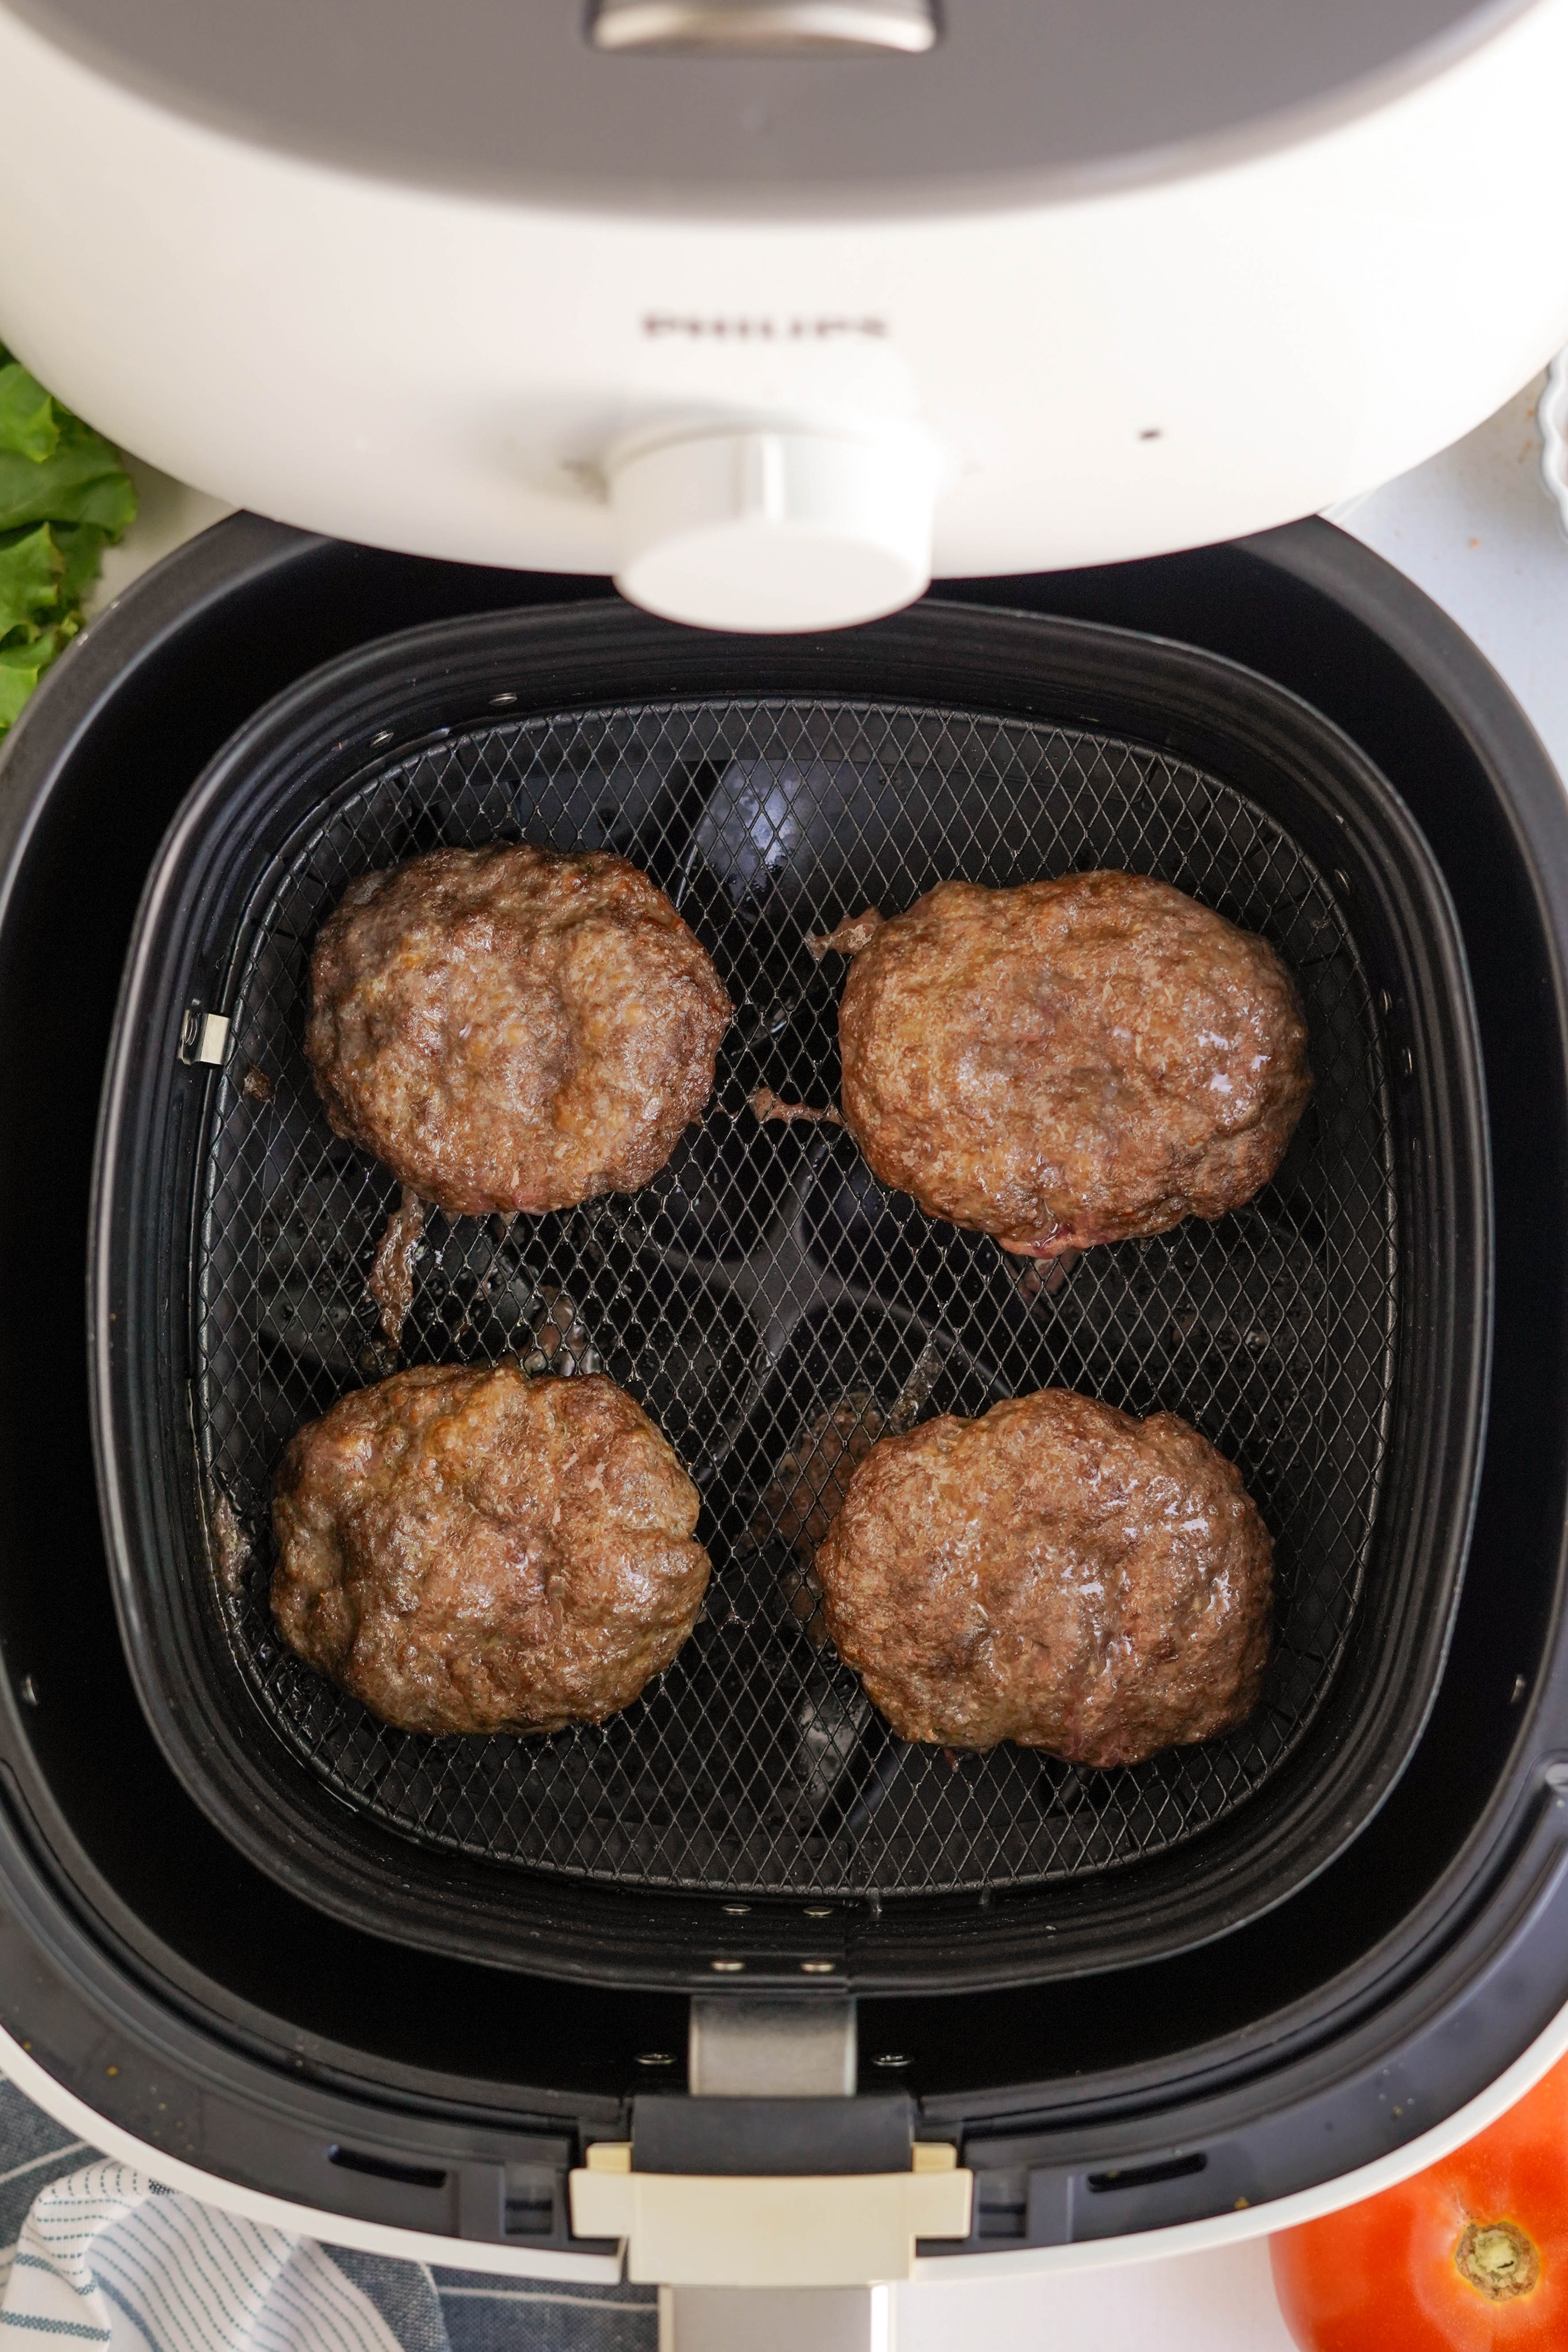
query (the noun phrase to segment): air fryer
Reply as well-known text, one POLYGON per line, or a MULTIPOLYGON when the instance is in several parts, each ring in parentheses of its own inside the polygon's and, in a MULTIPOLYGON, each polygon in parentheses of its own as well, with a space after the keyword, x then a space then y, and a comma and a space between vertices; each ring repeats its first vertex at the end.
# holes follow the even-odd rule
POLYGON ((1563 1833, 1563 1130, 1568 1074, 1561 977, 1568 823, 1552 766, 1482 658, 1405 580, 1324 523, 1128 567, 949 585, 903 618, 821 638, 709 638, 626 613, 594 582, 470 570, 341 545, 239 517, 175 555, 87 633, 7 748, 0 1001, 10 1263, 0 1313, 13 1406, 5 1428, 0 2017, 95 2112, 224 2179, 527 2263, 615 2252, 573 2234, 568 2176, 599 2141, 651 2172, 865 2174, 952 2147, 974 2180, 968 2236, 921 2246, 940 2264, 1256 2210, 1406 2144, 1493 2080, 1568 1999, 1563 1833), (297 1079, 299 950, 339 874, 430 839, 601 830, 686 893, 743 1007, 713 1109, 663 1186, 616 1209, 615 1229, 540 1232, 538 1263, 492 1235, 451 1234, 420 1276, 413 1347, 516 1345, 554 1284, 610 1368, 656 1402, 704 1486, 720 1596, 686 1663, 618 1728, 508 1757, 450 1742, 417 1757, 276 1655, 259 1599, 267 1461, 288 1421, 365 1371, 360 1260, 387 1202, 370 1163, 334 1160, 297 1079), (794 942, 837 889, 1109 856, 1170 874, 1279 937, 1303 971, 1320 1096, 1271 1196, 1231 1228, 1089 1255, 1055 1293, 1023 1297, 997 1252, 910 1223, 834 1135, 761 1129, 740 1114, 752 1084, 831 1085, 831 1034, 794 942), (1284 1505, 1279 1665, 1248 1732, 1096 1785, 1047 1766, 906 1758, 781 1619, 757 1497, 802 1414, 847 1381, 909 1387, 967 1408, 1050 1374, 1191 1412, 1284 1505), (857 2025, 858 2091, 807 2100, 707 2096, 684 2074, 689 2019, 726 1995, 857 2025), (221 1491, 254 1552, 226 1591, 209 1534, 221 1491))

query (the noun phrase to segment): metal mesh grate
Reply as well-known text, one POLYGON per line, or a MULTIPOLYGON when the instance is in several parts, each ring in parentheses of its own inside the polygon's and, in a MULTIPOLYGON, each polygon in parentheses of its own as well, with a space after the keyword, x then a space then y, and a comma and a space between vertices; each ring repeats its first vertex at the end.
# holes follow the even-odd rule
POLYGON ((1392 1377, 1396 1270, 1387 1115, 1376 1024, 1349 929, 1327 879, 1251 800, 1174 759, 1092 735, 946 710, 766 699, 573 713, 444 735, 360 776, 260 875, 234 957, 232 1055, 208 1100, 195 1262, 198 1430, 206 1473, 249 1538, 248 1564, 218 1583, 237 1659, 276 1732, 340 1797, 408 1834, 489 1859, 576 1876, 714 1890, 925 1891, 1040 1881, 1151 1854, 1204 1829, 1256 1790, 1301 1738, 1343 1652, 1371 1546, 1392 1377), (364 1277, 397 1191, 385 1171, 329 1133, 300 1048, 310 943, 352 877, 441 845, 521 838, 623 851, 668 889, 714 955, 738 1008, 707 1116, 647 1190, 543 1219, 427 1221, 402 1361, 529 1356, 560 1329, 643 1402, 698 1480, 714 1574, 702 1619, 672 1668, 619 1717, 546 1738, 432 1739, 388 1729, 281 1649, 268 1611, 269 1480, 287 1437, 350 1386, 391 1370, 364 1277), (838 960, 814 964, 804 937, 870 902, 892 913, 945 877, 1005 884, 1099 865, 1155 874, 1274 940, 1304 987, 1318 1093, 1275 1184, 1236 1215, 1087 1254, 1063 1280, 923 1215, 875 1182, 842 1131, 757 1122, 746 1103, 759 1086, 819 1106, 836 1099, 838 960), (1056 1383, 1134 1411, 1177 1410, 1238 1463, 1276 1537, 1279 1636, 1263 1705, 1241 1732, 1132 1769, 1085 1771, 1013 1748, 958 1759, 896 1741, 813 1629, 795 1536, 832 1463, 825 1428, 962 1411, 1056 1383))

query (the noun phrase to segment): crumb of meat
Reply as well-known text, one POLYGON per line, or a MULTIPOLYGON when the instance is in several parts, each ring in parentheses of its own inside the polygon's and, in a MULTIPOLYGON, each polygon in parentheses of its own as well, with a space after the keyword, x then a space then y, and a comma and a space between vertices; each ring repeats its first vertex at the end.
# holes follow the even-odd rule
POLYGON ((391 1213, 365 1285, 379 1307, 382 1331, 388 1348, 395 1353, 401 1346, 402 1330, 413 1301, 416 1257, 423 1229, 426 1204, 411 1188, 404 1186, 398 1207, 391 1213))
POLYGON ((775 1536, 797 1553, 800 1564, 789 1570, 781 1587, 786 1605, 816 1647, 826 1641, 826 1625, 814 1559, 845 1498, 854 1469, 881 1436, 897 1434, 913 1426, 930 1398, 942 1363, 940 1350, 928 1340, 891 1410, 886 1411, 868 1391, 858 1390, 811 1420, 780 1464, 751 1532, 758 1543, 775 1536))
POLYGON ((749 1097, 749 1107, 760 1122, 817 1121, 843 1125, 841 1114, 834 1108, 818 1108, 785 1101, 771 1089, 763 1087, 755 1090, 749 1097))
POLYGON ((531 1345, 522 1360, 522 1369, 531 1374, 554 1373, 568 1375, 594 1373, 601 1369, 600 1360, 582 1316, 572 1297, 553 1283, 541 1284, 541 1307, 531 1331, 531 1345))
POLYGON ((275 1090, 273 1080, 254 1062, 247 1063, 241 1085, 241 1092, 247 1098, 264 1104, 273 1100, 275 1090))
POLYGON ((852 918, 846 918, 830 932, 825 935, 811 934, 806 940, 809 951, 818 962, 829 950, 850 958, 867 947, 885 919, 878 909, 868 908, 852 918))
POLYGON ((779 1465, 752 1529, 754 1541, 780 1538, 799 1557, 781 1582, 784 1602, 816 1647, 826 1640, 821 1590, 814 1566, 816 1554, 844 1499, 852 1472, 888 1426, 883 1412, 868 1391, 859 1391, 813 1418, 779 1465))
POLYGON ((213 1567, 220 1589, 230 1597, 239 1594, 251 1555, 251 1543, 226 1491, 216 1486, 210 1516, 213 1567))
POLYGON ((1016 1274, 1016 1286, 1020 1297, 1031 1305, 1041 1294, 1054 1297, 1064 1288, 1068 1276, 1083 1254, 1079 1249, 1068 1247, 1047 1258, 1037 1255, 1026 1257, 1016 1274))

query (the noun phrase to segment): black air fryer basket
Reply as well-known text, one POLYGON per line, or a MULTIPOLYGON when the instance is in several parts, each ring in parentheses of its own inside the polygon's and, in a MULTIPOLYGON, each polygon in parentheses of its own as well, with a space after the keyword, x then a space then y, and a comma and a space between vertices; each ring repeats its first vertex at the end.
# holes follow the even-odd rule
POLYGON ((175 821, 149 883, 107 1082, 93 1286, 100 1433, 122 1619, 142 1699, 175 1767, 229 1836, 304 1896, 377 1931, 500 1962, 696 1984, 719 1956, 786 1981, 808 1967, 857 1988, 1027 1980, 1182 1948, 1284 1898, 1357 1832, 1402 1769, 1433 1698, 1458 1591, 1479 1449, 1488 1342, 1489 1185, 1477 1039, 1462 949, 1442 877, 1394 793, 1349 740, 1291 695, 1212 656, 1093 625, 932 604, 817 649, 683 636, 616 606, 452 623, 370 647, 301 682, 226 746, 175 821), (937 1222, 876 1183, 844 1130, 758 1121, 752 1095, 833 1102, 841 959, 815 960, 808 937, 870 903, 891 914, 943 878, 1002 885, 1106 866, 1156 875, 1275 941, 1304 992, 1317 1092, 1279 1176, 1241 1212, 1046 1270, 937 1222), (1075 1387, 1131 1412, 1179 1411, 1237 1462, 1278 1541, 1277 1645, 1261 1706, 1241 1730, 1119 1771, 1081 1770, 1013 1747, 960 1759, 894 1739, 849 1672, 813 1642, 782 1517, 810 1496, 810 1433, 834 1410, 969 1413, 1048 1384, 1075 1387), (494 1360, 603 1367, 646 1406, 699 1484, 714 1577, 698 1629, 655 1688, 608 1723, 542 1738, 436 1739, 390 1730, 282 1648, 268 1611, 270 1479, 293 1430, 393 1363, 494 1360), (621 850, 668 890, 715 958, 737 1007, 708 1113, 646 1189, 549 1218, 428 1220, 400 1359, 387 1348, 366 1276, 398 1192, 385 1170, 330 1133, 300 1052, 310 942, 353 878, 436 845, 512 839, 621 850))
POLYGON ((1568 803, 1538 743, 1480 656, 1405 581, 1328 525, 1103 572, 954 586, 897 621, 816 641, 708 638, 626 614, 600 583, 468 570, 340 545, 237 517, 179 552, 82 634, 0 751, 0 2021, 88 2110, 214 2173, 338 2214, 522 2250, 579 2252, 564 2184, 586 2141, 703 2124, 709 2161, 729 2102, 679 2099, 692 1987, 858 1995, 861 2095, 812 2105, 815 2169, 853 2170, 879 2132, 957 2140, 976 2188, 967 2253, 1138 2232, 1269 2201, 1397 2148, 1495 2079, 1568 2001, 1568 803), (391 1187, 325 1130, 299 1060, 301 974, 313 928, 352 874, 444 839, 614 840, 680 898, 740 1005, 711 1107, 656 1184, 571 1218, 428 1225, 404 1357, 595 1360, 647 1401, 698 1476, 715 1574, 706 1617, 659 1685, 603 1729, 527 1741, 428 1742, 386 1734, 277 1650, 265 1612, 268 1480, 295 1424, 385 1367, 363 1280, 391 1187), (1002 880, 1104 861, 1163 875, 1276 940, 1304 984, 1318 1092, 1276 1182, 1236 1216, 1085 1256, 1058 1283, 883 1194, 834 1130, 757 1125, 750 1091, 831 1102, 837 969, 811 963, 803 935, 872 898, 890 910, 948 873, 1002 880), (777 1490, 816 1414, 855 1399, 929 1413, 1051 1381, 1189 1416, 1241 1463, 1279 1545, 1279 1659, 1246 1730, 1122 1774, 904 1749, 797 1629, 777 1490))

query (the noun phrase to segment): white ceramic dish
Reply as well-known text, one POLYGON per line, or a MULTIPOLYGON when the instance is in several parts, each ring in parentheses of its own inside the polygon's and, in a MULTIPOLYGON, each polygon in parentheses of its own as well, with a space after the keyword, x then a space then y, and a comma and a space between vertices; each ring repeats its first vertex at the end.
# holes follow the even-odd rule
POLYGON ((1568 347, 1551 362, 1537 409, 1542 442, 1541 469, 1542 480, 1555 505, 1563 536, 1568 539, 1568 347))

